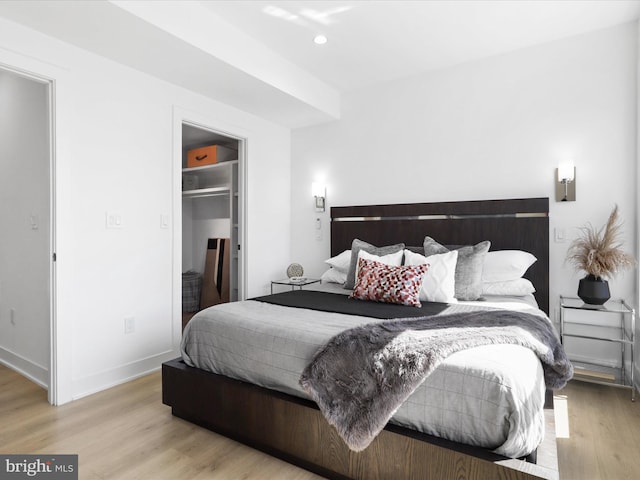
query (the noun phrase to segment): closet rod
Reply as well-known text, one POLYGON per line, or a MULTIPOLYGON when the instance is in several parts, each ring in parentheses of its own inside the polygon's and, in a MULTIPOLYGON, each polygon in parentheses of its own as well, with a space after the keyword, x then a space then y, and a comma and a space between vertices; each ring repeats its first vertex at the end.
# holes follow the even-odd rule
POLYGON ((183 193, 183 198, 198 198, 209 197, 224 196, 228 196, 230 192, 215 192, 213 193, 189 194, 190 193, 187 194, 183 193))

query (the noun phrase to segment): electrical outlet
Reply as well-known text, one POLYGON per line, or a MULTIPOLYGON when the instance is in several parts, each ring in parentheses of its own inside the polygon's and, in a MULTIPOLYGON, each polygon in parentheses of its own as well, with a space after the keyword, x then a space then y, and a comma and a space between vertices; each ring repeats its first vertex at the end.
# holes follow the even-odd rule
POLYGON ((126 334, 130 334, 135 332, 135 318, 133 317, 125 317, 124 320, 124 333, 126 334))

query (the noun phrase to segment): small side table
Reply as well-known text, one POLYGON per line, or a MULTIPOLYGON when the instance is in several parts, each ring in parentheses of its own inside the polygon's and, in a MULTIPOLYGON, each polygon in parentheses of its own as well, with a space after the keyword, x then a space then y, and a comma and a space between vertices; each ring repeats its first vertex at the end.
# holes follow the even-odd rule
POLYGON ((635 310, 623 299, 611 299, 603 305, 588 305, 578 298, 560 295, 560 337, 563 344, 567 338, 577 338, 589 340, 614 343, 619 345, 621 366, 617 369, 594 362, 581 361, 583 362, 572 361, 575 367, 576 379, 589 382, 631 389, 631 400, 635 402, 634 368, 635 328, 635 310), (566 320, 566 313, 570 310, 585 312, 594 312, 598 314, 618 314, 621 322, 616 326, 603 326, 578 318, 566 320), (588 326, 602 332, 585 335, 573 329, 566 329, 570 325, 588 326), (627 368, 626 355, 628 351, 630 358, 630 368, 627 368))
POLYGON ((297 287, 301 290, 303 286, 309 285, 317 283, 321 283, 321 279, 311 278, 307 278, 297 279, 286 278, 288 279, 276 280, 271 280, 271 294, 273 294, 274 285, 283 285, 290 286, 292 291, 297 287))

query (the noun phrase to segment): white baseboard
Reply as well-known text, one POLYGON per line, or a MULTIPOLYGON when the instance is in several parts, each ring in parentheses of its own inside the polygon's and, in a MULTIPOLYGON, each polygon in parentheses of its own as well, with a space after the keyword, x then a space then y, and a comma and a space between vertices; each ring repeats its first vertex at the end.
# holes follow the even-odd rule
POLYGON ((610 358, 606 359, 598 359, 591 356, 586 355, 582 355, 571 353, 569 356, 572 361, 588 363, 597 364, 607 367, 612 368, 620 368, 620 363, 610 358))
MULTIPOLYGON (((592 357, 572 354, 570 359, 577 362, 592 363, 599 364, 606 367, 615 368, 620 368, 620 363, 610 359, 606 360, 602 359, 595 359, 592 357)), ((634 384, 637 391, 640 392, 640 364, 636 362, 636 364, 631 366, 634 371, 634 384)))
POLYGON ((7 348, 0 347, 0 363, 17 372, 35 383, 45 389, 48 389, 49 379, 49 372, 47 368, 37 364, 34 362, 6 349, 7 348))
POLYGON ((169 350, 149 357, 137 360, 121 366, 78 379, 72 380, 72 401, 135 379, 153 372, 159 370, 163 362, 176 358, 180 354, 173 350, 169 350))

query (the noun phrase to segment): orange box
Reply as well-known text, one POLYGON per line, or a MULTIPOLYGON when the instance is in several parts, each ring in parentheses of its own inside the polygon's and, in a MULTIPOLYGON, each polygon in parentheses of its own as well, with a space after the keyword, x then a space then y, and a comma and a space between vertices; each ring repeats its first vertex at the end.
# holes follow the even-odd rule
POLYGON ((237 151, 230 148, 218 145, 212 145, 199 148, 188 150, 187 155, 187 167, 190 168, 213 164, 226 161, 237 159, 237 151))

